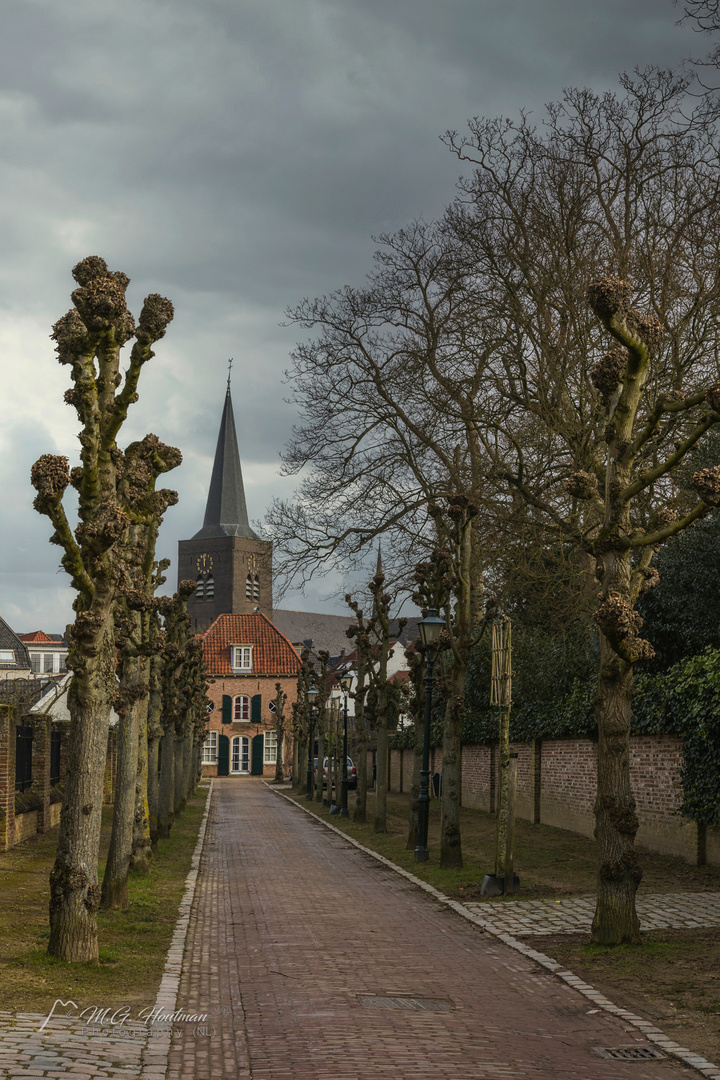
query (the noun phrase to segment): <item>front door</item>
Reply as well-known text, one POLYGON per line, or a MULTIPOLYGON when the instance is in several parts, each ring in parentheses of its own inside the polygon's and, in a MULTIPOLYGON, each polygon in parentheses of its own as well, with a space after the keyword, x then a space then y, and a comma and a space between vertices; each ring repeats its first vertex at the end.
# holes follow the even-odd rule
POLYGON ((261 733, 253 737, 252 744, 252 775, 263 775, 264 736, 261 733))
POLYGON ((229 737, 221 733, 219 737, 218 758, 218 776, 227 776, 229 773, 229 737))
POLYGON ((248 774, 250 771, 250 741, 248 737, 241 736, 237 736, 232 739, 231 754, 231 774, 248 774))

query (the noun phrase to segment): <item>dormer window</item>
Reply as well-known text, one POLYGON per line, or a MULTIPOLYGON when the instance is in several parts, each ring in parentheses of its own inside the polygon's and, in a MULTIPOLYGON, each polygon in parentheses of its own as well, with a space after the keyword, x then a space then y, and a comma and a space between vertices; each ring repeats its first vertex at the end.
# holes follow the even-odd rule
POLYGON ((252 646, 232 646, 232 669, 236 672, 252 672, 252 646))
POLYGON ((16 664, 16 659, 14 651, 9 649, 0 649, 0 664, 16 664))

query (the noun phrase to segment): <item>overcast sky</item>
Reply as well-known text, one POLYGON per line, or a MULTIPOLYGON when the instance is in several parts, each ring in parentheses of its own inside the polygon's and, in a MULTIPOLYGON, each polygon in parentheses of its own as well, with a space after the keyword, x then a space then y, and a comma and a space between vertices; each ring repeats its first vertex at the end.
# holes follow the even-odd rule
MULTIPOLYGON (((569 84, 613 89, 618 72, 653 63, 676 67, 687 54, 704 52, 710 43, 675 25, 680 10, 664 0, 327 0, 4 0, 0 49, 0 353, 4 407, 0 430, 3 481, 0 499, 0 613, 15 630, 60 632, 71 618, 72 594, 59 565, 59 549, 49 545, 50 522, 33 511, 29 468, 43 452, 77 457, 77 414, 62 401, 69 374, 57 364, 49 336, 52 324, 70 307, 71 266, 90 253, 131 277, 128 303, 137 316, 145 293, 158 291, 174 301, 176 317, 139 382, 140 401, 120 434, 122 446, 150 431, 183 450, 184 464, 166 480, 180 492, 180 503, 166 515, 158 553, 173 559, 169 583, 175 584, 177 542, 201 528, 230 355, 234 357, 233 394, 250 517, 260 522, 273 495, 291 495, 293 482, 279 477, 279 455, 293 418, 282 382, 296 331, 279 327, 285 308, 304 298, 360 282, 371 267, 372 234, 399 228, 413 218, 437 216, 451 199, 462 164, 440 144, 439 135, 477 115, 515 114, 521 106, 537 111, 569 84)), ((325 583, 305 596, 288 595, 282 605, 309 610, 343 610, 324 600, 325 583)))

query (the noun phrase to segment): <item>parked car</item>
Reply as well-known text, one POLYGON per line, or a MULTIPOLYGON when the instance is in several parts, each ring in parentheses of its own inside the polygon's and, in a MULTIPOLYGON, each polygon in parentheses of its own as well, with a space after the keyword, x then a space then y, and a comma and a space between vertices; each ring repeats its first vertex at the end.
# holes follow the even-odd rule
MULTIPOLYGON (((357 788, 357 771, 349 755, 347 758, 347 768, 348 790, 354 790, 357 788)), ((328 757, 325 757, 323 763, 323 788, 327 788, 327 779, 328 757)), ((317 758, 314 758, 314 769, 315 783, 317 783, 317 758)))

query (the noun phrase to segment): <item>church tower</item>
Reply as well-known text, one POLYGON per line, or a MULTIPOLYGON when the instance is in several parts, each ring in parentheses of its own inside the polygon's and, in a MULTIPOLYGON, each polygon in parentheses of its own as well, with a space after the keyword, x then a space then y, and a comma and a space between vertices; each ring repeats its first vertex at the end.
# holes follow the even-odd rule
POLYGON ((203 526, 191 539, 178 541, 178 581, 189 579, 197 581, 197 589, 187 604, 193 632, 204 632, 219 614, 248 614, 259 611, 271 618, 272 612, 272 543, 259 538, 249 525, 228 376, 227 390, 221 421, 203 526))

